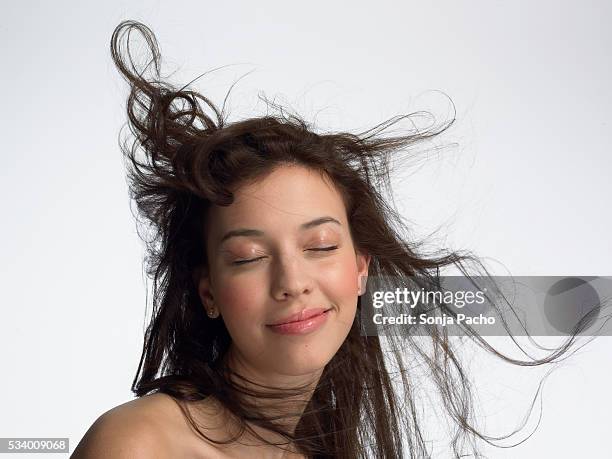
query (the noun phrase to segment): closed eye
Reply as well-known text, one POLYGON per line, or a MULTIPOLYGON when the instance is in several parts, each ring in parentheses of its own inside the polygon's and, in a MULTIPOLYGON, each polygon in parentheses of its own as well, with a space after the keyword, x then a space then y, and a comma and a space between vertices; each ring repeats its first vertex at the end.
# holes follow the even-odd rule
POLYGON ((259 257, 259 258, 244 260, 238 260, 231 263, 234 265, 240 265, 256 261, 265 257, 259 257))
POLYGON ((328 247, 325 247, 312 249, 308 249, 308 250, 317 251, 329 251, 334 250, 338 248, 338 246, 332 246, 328 247))

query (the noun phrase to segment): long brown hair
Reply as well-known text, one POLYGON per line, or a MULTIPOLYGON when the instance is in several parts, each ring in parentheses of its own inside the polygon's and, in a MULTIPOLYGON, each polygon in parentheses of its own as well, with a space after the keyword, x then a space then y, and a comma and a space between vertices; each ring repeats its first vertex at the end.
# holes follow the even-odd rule
MULTIPOLYGON (((184 403, 213 396, 248 429, 247 421, 279 434, 309 457, 355 458, 360 457, 400 458, 429 456, 415 376, 405 362, 407 358, 420 363, 427 371, 455 428, 450 441, 455 457, 479 451, 475 439, 492 443, 504 437, 490 437, 477 430, 473 410, 472 387, 455 350, 453 340, 434 326, 427 337, 364 336, 360 315, 361 297, 353 326, 339 351, 328 364, 294 433, 287 430, 279 420, 270 418, 250 405, 242 395, 281 396, 281 392, 247 390, 222 362, 231 340, 223 321, 208 319, 196 289, 195 277, 199 269, 207 266, 205 223, 210 205, 228 206, 233 202, 233 191, 245 182, 260 179, 282 164, 298 164, 327 175, 343 195, 355 248, 371 256, 370 275, 399 279, 420 278, 435 284, 440 269, 452 265, 468 276, 471 265, 488 275, 485 266, 471 253, 442 249, 435 253, 424 254, 423 241, 411 241, 408 225, 384 196, 390 192, 390 160, 411 151, 411 147, 442 133, 452 125, 454 118, 439 126, 401 136, 382 136, 383 131, 409 115, 395 117, 361 133, 319 133, 301 117, 267 102, 277 113, 229 123, 226 114, 204 96, 185 87, 177 88, 160 79, 160 54, 155 36, 147 26, 131 20, 118 24, 111 38, 111 53, 116 66, 131 87, 126 108, 134 143, 122 142, 131 195, 136 204, 139 219, 146 231, 140 234, 147 247, 146 270, 153 283, 153 309, 132 391, 138 396, 159 391, 170 395, 179 403, 190 422, 199 431, 184 403), (128 50, 132 31, 140 32, 152 57, 145 67, 137 68, 128 50)), ((558 361, 571 348, 572 338, 542 359, 516 360, 495 350, 482 337, 468 331, 468 335, 484 349, 511 363, 531 366, 558 361)))

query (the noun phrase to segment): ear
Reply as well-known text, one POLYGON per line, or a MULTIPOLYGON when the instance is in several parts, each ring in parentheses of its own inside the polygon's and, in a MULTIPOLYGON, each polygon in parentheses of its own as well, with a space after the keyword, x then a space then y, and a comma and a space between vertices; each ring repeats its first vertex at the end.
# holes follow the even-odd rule
POLYGON ((358 272, 357 273, 357 287, 359 296, 366 292, 366 288, 368 273, 369 265, 372 257, 368 254, 363 253, 359 251, 356 251, 356 259, 358 272))
POLYGON ((195 284, 197 288, 198 294, 203 306, 208 310, 213 307, 214 299, 210 279, 209 273, 205 267, 200 268, 195 270, 193 275, 193 279, 195 284))

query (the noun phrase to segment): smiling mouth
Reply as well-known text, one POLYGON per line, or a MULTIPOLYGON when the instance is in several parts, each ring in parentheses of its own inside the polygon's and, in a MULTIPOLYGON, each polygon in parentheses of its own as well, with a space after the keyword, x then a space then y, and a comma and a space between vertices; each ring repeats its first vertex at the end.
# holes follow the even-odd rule
POLYGON ((285 317, 285 318, 273 323, 267 324, 267 326, 272 327, 286 324, 299 322, 307 320, 325 313, 331 310, 333 308, 311 308, 309 309, 305 309, 295 314, 285 317))
POLYGON ((302 311, 275 323, 265 325, 273 332, 283 335, 304 335, 313 332, 323 326, 327 319, 332 308, 316 308, 302 311))

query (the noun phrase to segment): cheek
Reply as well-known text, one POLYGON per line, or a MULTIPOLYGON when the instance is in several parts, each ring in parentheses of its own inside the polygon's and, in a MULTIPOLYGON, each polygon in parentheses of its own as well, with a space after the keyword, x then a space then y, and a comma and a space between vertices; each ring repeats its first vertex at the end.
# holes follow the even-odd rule
POLYGON ((331 298, 341 302, 341 306, 356 306, 356 301, 358 294, 358 278, 355 257, 349 254, 327 269, 321 271, 320 279, 320 283, 331 298), (344 302, 353 302, 354 300, 355 304, 349 304, 344 302))
POLYGON ((260 313, 257 307, 260 303, 259 298, 263 293, 261 280, 247 276, 241 277, 223 279, 218 284, 216 289, 215 302, 217 303, 226 322, 239 323, 244 322, 244 317, 256 319, 260 313))

